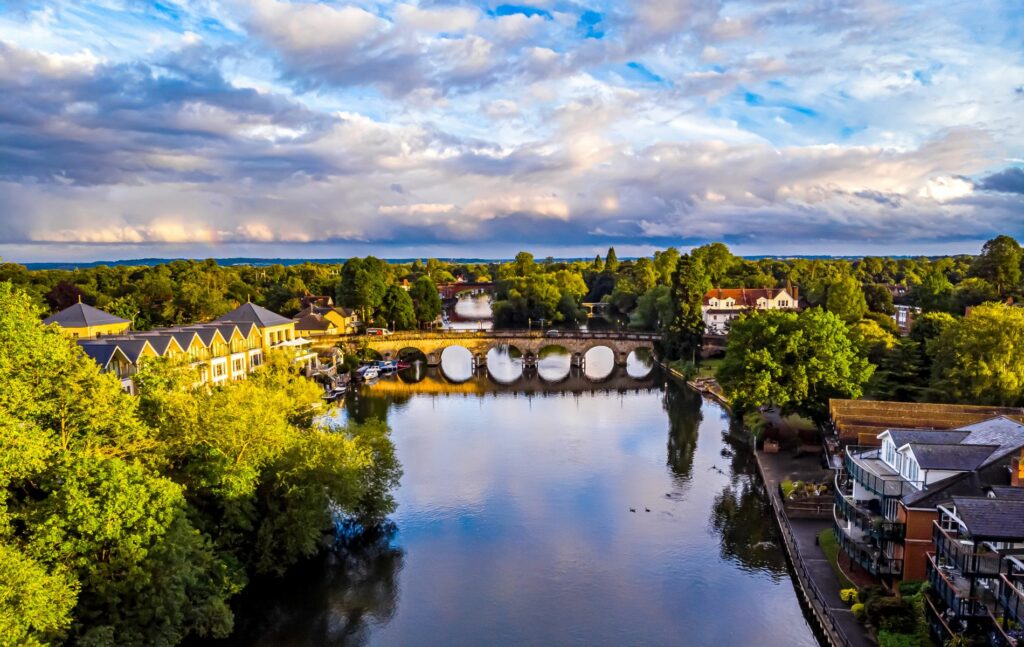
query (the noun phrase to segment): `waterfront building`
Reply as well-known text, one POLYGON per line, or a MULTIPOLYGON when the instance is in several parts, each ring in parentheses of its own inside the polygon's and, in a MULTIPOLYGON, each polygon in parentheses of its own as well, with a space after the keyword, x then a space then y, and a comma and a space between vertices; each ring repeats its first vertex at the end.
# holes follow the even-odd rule
POLYGON ((45 319, 43 323, 47 325, 56 324, 62 333, 73 339, 86 339, 104 335, 116 334, 127 330, 132 325, 130 321, 123 319, 79 301, 79 302, 45 319))
POLYGON ((729 289, 715 288, 708 291, 704 296, 702 304, 702 316, 707 334, 723 335, 728 333, 730 323, 744 313, 752 310, 799 309, 798 298, 798 290, 794 289, 792 295, 787 288, 771 288, 755 289, 741 288, 729 289))
POLYGON ((844 454, 843 468, 837 471, 835 486, 835 529, 840 544, 850 561, 889 585, 902 580, 919 580, 926 576, 927 555, 935 550, 933 527, 939 516, 938 506, 954 496, 978 496, 987 488, 1018 484, 1019 464, 1024 458, 1024 424, 1008 417, 999 416, 950 430, 891 428, 877 435, 878 444, 871 446, 846 445, 844 454))
POLYGON ((294 321, 251 303, 246 303, 212 322, 159 328, 147 331, 131 331, 121 327, 119 333, 77 338, 83 350, 99 364, 102 370, 116 374, 126 392, 135 393, 133 377, 142 361, 150 357, 186 358, 197 374, 197 384, 209 383, 216 385, 243 379, 264 362, 266 352, 272 350, 287 353, 293 362, 310 373, 317 363, 317 355, 311 348, 311 341, 296 334, 294 321))
POLYGON ((996 487, 986 490, 985 496, 969 497, 956 496, 938 506, 939 514, 933 525, 935 551, 926 555, 927 578, 931 585, 926 604, 926 613, 933 636, 942 644, 946 644, 956 635, 973 638, 986 644, 1004 647, 1017 644, 1024 610, 1024 487, 996 487))

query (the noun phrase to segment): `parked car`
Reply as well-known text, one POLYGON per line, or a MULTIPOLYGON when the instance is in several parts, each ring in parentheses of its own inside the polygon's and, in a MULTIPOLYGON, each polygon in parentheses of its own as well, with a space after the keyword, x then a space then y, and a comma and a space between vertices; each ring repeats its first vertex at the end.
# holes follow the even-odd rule
POLYGON ((377 336, 387 336, 392 334, 392 332, 385 328, 366 328, 366 335, 377 336))
POLYGON ((560 331, 558 330, 553 329, 551 330, 546 331, 545 335, 548 337, 559 337, 560 335, 560 331))

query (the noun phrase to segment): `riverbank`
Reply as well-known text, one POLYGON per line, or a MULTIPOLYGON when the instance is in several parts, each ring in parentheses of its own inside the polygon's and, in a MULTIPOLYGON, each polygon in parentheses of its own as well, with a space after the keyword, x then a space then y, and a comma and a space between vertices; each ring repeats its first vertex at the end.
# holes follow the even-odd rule
POLYGON ((789 519, 778 486, 784 481, 820 482, 828 479, 832 473, 818 466, 816 457, 795 458, 779 454, 769 454, 755 450, 755 457, 759 473, 768 490, 772 511, 782 536, 785 552, 793 569, 798 592, 812 612, 829 645, 833 647, 868 647, 875 644, 869 637, 867 631, 857 620, 839 595, 842 585, 817 540, 817 536, 831 525, 831 521, 824 519, 789 519))

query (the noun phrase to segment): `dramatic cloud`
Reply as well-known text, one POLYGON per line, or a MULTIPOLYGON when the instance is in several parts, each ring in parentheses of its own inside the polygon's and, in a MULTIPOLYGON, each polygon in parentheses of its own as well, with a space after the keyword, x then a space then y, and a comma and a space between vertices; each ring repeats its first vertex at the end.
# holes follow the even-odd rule
POLYGON ((873 0, 801 5, 703 0, 578 4, 558 0, 535 5, 259 0, 240 2, 110 0, 97 3, 21 2, 0 16, 0 254, 14 259, 233 253, 289 255, 429 250, 450 254, 511 254, 524 247, 580 253, 612 244, 641 253, 658 246, 724 239, 741 251, 779 253, 970 251, 995 232, 1024 236, 1024 95, 1024 57, 1011 27, 1021 11, 1012 3, 997 3, 986 13, 955 4, 938 10, 873 0))

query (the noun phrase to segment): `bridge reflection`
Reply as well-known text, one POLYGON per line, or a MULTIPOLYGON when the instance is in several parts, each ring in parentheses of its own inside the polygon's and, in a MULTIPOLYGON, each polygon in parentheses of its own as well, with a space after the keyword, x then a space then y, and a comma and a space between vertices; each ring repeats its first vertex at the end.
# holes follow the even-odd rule
POLYGON ((388 395, 405 395, 422 394, 479 396, 505 394, 540 395, 576 393, 587 393, 644 392, 664 389, 665 378, 656 365, 646 376, 638 377, 629 374, 625 367, 617 367, 605 378, 588 377, 582 368, 571 367, 567 375, 559 380, 550 380, 540 377, 536 368, 526 368, 516 380, 505 382, 493 378, 485 366, 478 367, 466 381, 455 381, 448 378, 440 368, 418 364, 399 375, 383 378, 364 388, 371 394, 388 395))

